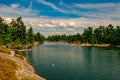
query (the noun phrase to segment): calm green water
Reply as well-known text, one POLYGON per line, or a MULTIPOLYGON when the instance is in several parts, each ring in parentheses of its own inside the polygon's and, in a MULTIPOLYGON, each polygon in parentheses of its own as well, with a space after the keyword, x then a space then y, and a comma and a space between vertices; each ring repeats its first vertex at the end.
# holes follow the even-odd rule
POLYGON ((35 69, 37 74, 47 79, 48 80, 120 80, 120 49, 112 48, 105 48, 93 47, 89 47, 71 46, 70 44, 64 43, 50 42, 46 42, 42 45, 38 45, 34 47, 33 48, 31 53, 26 54, 26 56, 31 64, 35 69))

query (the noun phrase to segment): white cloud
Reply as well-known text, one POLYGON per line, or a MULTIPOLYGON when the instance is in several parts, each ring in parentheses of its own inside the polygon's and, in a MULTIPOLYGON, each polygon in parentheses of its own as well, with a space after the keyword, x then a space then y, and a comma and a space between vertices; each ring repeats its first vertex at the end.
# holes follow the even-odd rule
POLYGON ((58 7, 52 3, 48 2, 44 0, 38 0, 39 3, 49 6, 54 9, 64 13, 65 11, 62 9, 58 7))
POLYGON ((120 5, 120 3, 98 3, 94 4, 74 4, 74 7, 80 8, 91 9, 95 9, 108 8, 119 7, 120 5))
POLYGON ((13 8, 18 8, 19 6, 19 4, 11 4, 10 7, 13 8))
POLYGON ((0 15, 3 17, 18 17, 19 16, 28 17, 32 16, 30 17, 35 16, 37 15, 37 11, 33 10, 32 11, 31 4, 33 3, 29 4, 31 5, 27 7, 29 8, 21 7, 20 4, 16 3, 17 4, 11 4, 10 6, 2 4, 0 4, 0 15))
MULTIPOLYGON (((23 18, 23 20, 27 26, 27 29, 32 26, 34 30, 34 32, 40 32, 46 36, 50 35, 61 34, 68 34, 66 35, 72 34, 81 33, 84 31, 82 30, 90 26, 91 26, 95 28, 101 25, 107 26, 109 24, 113 24, 115 26, 120 25, 120 21, 119 20, 117 21, 106 19, 102 20, 100 19, 84 18, 85 17, 81 18, 77 18, 65 19, 58 19, 45 17, 41 18, 43 17, 39 18, 23 18)), ((10 21, 11 18, 5 18, 5 20, 10 21)))
MULTIPOLYGON (((39 3, 49 6, 54 9, 60 12, 63 12, 65 14, 72 14, 78 16, 82 16, 92 18, 107 19, 120 19, 120 3, 106 3, 90 4, 74 4, 74 3, 71 5, 63 3, 63 1, 61 0, 59 4, 60 4, 60 7, 57 6, 52 3, 48 2, 45 0, 37 0, 39 3), (87 11, 81 10, 79 10, 79 8, 87 9, 91 9, 87 11), (95 8, 95 12, 94 10, 95 8)), ((16 4, 12 4, 9 6, 0 4, 0 15, 3 16, 21 16, 25 17, 25 16, 29 17, 33 17, 38 15, 38 12, 32 9, 32 2, 30 1, 28 8, 21 7, 21 5, 17 3, 16 4)), ((64 27, 67 24, 63 24, 64 27)))
POLYGON ((76 23, 72 21, 73 22, 69 22, 69 26, 76 26, 76 23))
POLYGON ((64 23, 59 21, 59 24, 57 25, 65 27, 67 25, 64 23))
POLYGON ((65 30, 70 31, 76 31, 72 28, 68 28, 65 30))
POLYGON ((53 34, 48 34, 52 31, 50 30, 54 31, 52 33, 54 32, 54 34, 59 34, 57 33, 64 34, 70 34, 79 33, 77 32, 82 33, 83 31, 83 29, 88 27, 91 26, 95 28, 101 25, 107 26, 109 24, 113 24, 115 26, 120 25, 120 21, 116 21, 107 19, 102 20, 100 19, 84 18, 77 18, 65 19, 61 19, 45 18, 29 19, 25 18, 27 19, 24 19, 25 23, 28 25, 30 23, 32 23, 31 27, 32 26, 33 28, 37 28, 38 29, 39 27, 39 31, 44 34, 47 35, 51 35, 53 34), (41 30, 46 30, 47 28, 47 31, 43 31, 41 30))
POLYGON ((75 3, 68 5, 70 4, 66 4, 62 1, 64 0, 61 0, 59 4, 61 7, 62 8, 64 9, 66 15, 67 14, 73 14, 74 15, 87 17, 92 18, 107 19, 117 18, 120 19, 120 14, 119 16, 120 12, 120 3, 101 3, 91 4, 93 3, 81 4, 75 3))
POLYGON ((63 12, 66 14, 72 14, 81 16, 85 16, 86 17, 72 18, 68 19, 64 18, 65 19, 57 18, 51 18, 48 16, 43 16, 36 18, 37 12, 32 9, 32 3, 30 0, 30 6, 29 4, 28 8, 22 7, 18 3, 14 4, 12 4, 9 6, 1 4, 0 5, 0 15, 6 17, 5 19, 9 22, 11 19, 11 17, 16 17, 20 16, 25 17, 27 18, 23 18, 24 21, 27 26, 27 30, 31 25, 36 33, 37 32, 39 31, 43 34, 49 36, 47 35, 58 34, 74 34, 79 32, 80 34, 83 30, 83 29, 88 27, 89 26, 93 26, 94 28, 100 25, 108 26, 106 25, 111 24, 115 25, 113 26, 120 25, 120 3, 108 3, 90 4, 74 4, 70 6, 71 5, 65 4, 64 4, 62 0, 61 0, 60 5, 64 7, 64 9, 60 8, 53 4, 44 0, 38 0, 39 2, 40 3, 49 6, 54 9, 58 11, 63 12), (82 11, 78 8, 89 9, 88 11, 82 11), (91 10, 94 10, 95 8, 96 12, 91 10))

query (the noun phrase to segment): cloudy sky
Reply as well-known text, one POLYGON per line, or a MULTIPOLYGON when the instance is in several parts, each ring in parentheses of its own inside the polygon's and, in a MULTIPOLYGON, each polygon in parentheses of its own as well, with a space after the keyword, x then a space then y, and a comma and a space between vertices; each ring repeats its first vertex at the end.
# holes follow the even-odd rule
POLYGON ((120 0, 0 0, 0 16, 4 18, 5 18, 5 20, 9 22, 12 19, 10 18, 15 18, 21 16, 22 16, 24 21, 28 29, 31 25, 33 28, 35 33, 36 32, 40 32, 44 35, 46 36, 56 34, 71 34, 82 33, 85 27, 86 28, 89 26, 93 26, 94 28, 100 25, 104 25, 105 26, 109 24, 118 25, 120 25, 120 0))

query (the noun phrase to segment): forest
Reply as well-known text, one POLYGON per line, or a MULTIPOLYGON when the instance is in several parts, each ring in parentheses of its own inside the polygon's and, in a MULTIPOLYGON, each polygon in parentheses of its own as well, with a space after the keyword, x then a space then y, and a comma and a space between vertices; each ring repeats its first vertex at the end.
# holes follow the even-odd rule
POLYGON ((80 44, 84 43, 97 44, 107 44, 116 45, 120 45, 120 26, 116 26, 115 28, 112 24, 107 25, 109 26, 100 26, 94 29, 92 28, 94 27, 88 27, 86 30, 85 28, 82 34, 80 34, 78 33, 74 35, 53 35, 48 37, 47 40, 50 41, 66 41, 70 43, 77 42, 82 43, 80 44))
POLYGON ((33 42, 43 42, 45 38, 44 39, 44 35, 43 37, 39 32, 35 33, 34 34, 33 30, 31 26, 28 30, 26 30, 26 26, 22 20, 22 17, 18 17, 17 19, 11 19, 13 20, 9 23, 5 23, 7 22, 2 18, 0 16, 0 45, 5 46, 11 48, 22 48, 26 46, 27 44, 27 47, 31 47, 33 44, 33 42))
POLYGON ((76 42, 82 44, 82 43, 99 44, 107 44, 116 45, 120 45, 120 26, 114 26, 111 24, 110 24, 107 26, 100 26, 96 28, 90 27, 89 27, 85 29, 84 30, 82 34, 78 33, 73 35, 54 35, 48 36, 46 39, 40 32, 34 33, 32 27, 31 27, 27 30, 26 31, 26 26, 22 20, 22 17, 18 17, 17 19, 11 19, 13 20, 9 23, 6 23, 4 19, 0 17, 0 45, 3 45, 10 48, 22 48, 27 45, 27 47, 31 47, 35 41, 36 42, 41 43, 45 41, 64 41, 70 43, 76 42))

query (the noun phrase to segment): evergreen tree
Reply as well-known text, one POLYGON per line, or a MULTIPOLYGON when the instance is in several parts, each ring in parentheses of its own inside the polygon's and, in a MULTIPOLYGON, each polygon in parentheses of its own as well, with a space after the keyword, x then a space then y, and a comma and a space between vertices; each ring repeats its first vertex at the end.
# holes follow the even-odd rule
POLYGON ((93 28, 92 27, 88 27, 88 28, 84 30, 83 34, 82 35, 84 44, 85 43, 91 43, 92 41, 91 42, 93 35, 93 28))
POLYGON ((44 36, 42 36, 38 31, 37 34, 34 35, 34 40, 39 42, 42 43, 43 43, 44 39, 45 40, 44 36))
POLYGON ((28 43, 33 43, 34 39, 33 32, 33 30, 31 26, 28 30, 26 37, 27 39, 26 38, 27 42, 28 43))
POLYGON ((18 17, 16 20, 12 19, 12 23, 11 21, 10 25, 12 29, 12 33, 11 34, 13 41, 17 41, 15 40, 20 39, 21 43, 22 44, 26 44, 26 26, 24 24, 24 22, 23 22, 21 17, 18 17))

